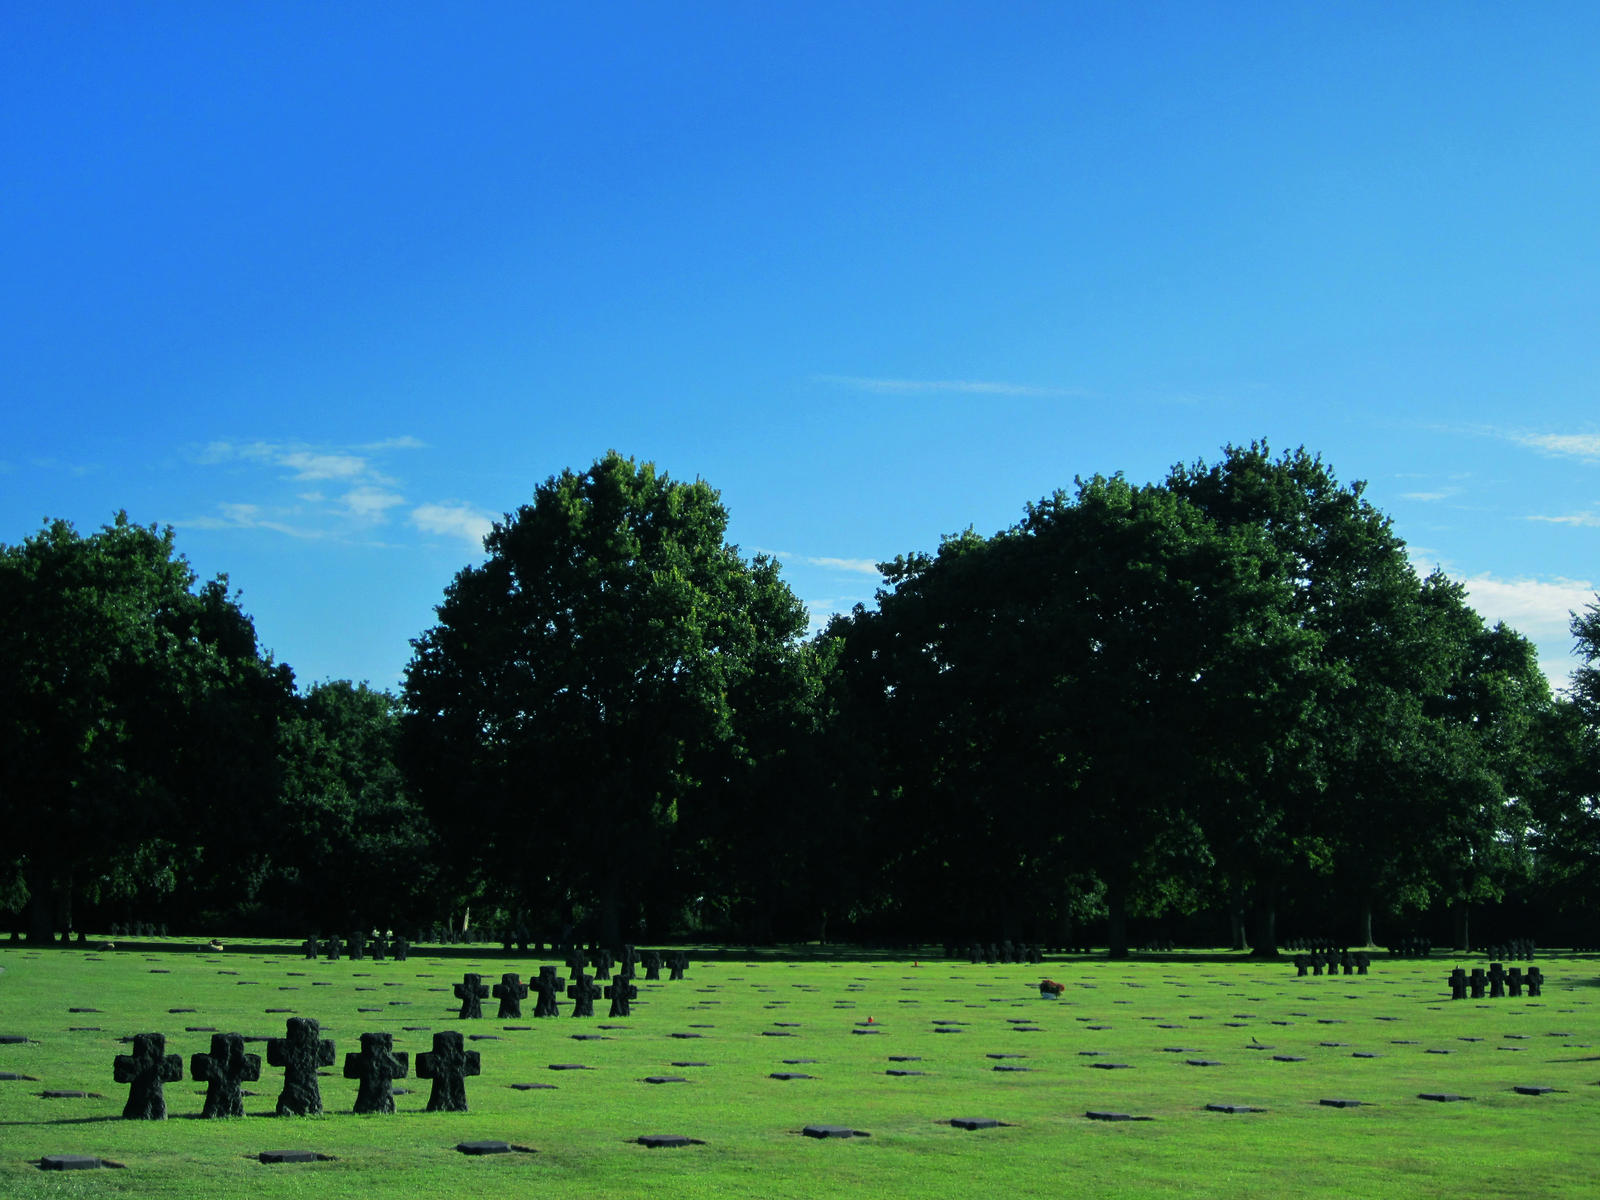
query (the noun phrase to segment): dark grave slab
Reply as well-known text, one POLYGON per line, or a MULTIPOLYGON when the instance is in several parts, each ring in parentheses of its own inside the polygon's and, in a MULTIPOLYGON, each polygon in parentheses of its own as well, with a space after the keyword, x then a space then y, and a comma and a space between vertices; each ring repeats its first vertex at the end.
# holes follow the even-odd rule
POLYGON ((591 1070, 592 1068, 586 1065, 580 1064, 562 1063, 548 1064, 548 1069, 555 1071, 564 1071, 591 1070))
POLYGON ((888 1061, 895 1062, 910 1062, 921 1061, 921 1056, 894 1055, 888 1056, 888 1061))
POLYGON ((1325 1099, 1318 1100, 1319 1105, 1328 1107, 1339 1108, 1352 1108, 1361 1106, 1367 1102, 1350 1099, 1325 1099))
POLYGON ((1221 1062, 1216 1060, 1202 1059, 1187 1059, 1186 1065, 1197 1067, 1215 1067, 1225 1065, 1221 1062))
POLYGON ((925 1072, 913 1069, 894 1068, 886 1069, 886 1075, 897 1077, 924 1076, 925 1072))
POLYGON ((683 1135, 661 1135, 644 1135, 635 1139, 636 1143, 651 1149, 664 1148, 679 1148, 694 1145, 702 1145, 706 1144, 703 1140, 691 1138, 683 1135))
POLYGON ((990 1059, 1019 1059, 1029 1057, 1025 1055, 1014 1053, 990 1053, 985 1056, 990 1059))
MULTIPOLYGON (((502 1040, 498 1035, 482 1034, 467 1035, 468 1040, 476 1041, 481 1040, 502 1040)), ((599 1036, 597 1035, 589 1035, 592 1036, 599 1036)))
POLYGON ((760 1036, 767 1037, 790 1037, 797 1036, 792 1033, 784 1030, 765 1030, 760 1032, 760 1036))
POLYGON ((476 1156, 511 1153, 536 1153, 531 1147, 510 1144, 500 1140, 477 1140, 458 1143, 455 1148, 460 1153, 471 1156, 476 1156))
POLYGON ((674 1061, 668 1064, 675 1067, 684 1068, 705 1067, 710 1065, 704 1062, 692 1061, 674 1061))
POLYGON ((1418 1093, 1418 1099, 1436 1102, 1457 1102, 1470 1100, 1471 1097, 1450 1093, 1418 1093))
POLYGON ((1351 1057, 1362 1059, 1375 1059, 1382 1056, 1373 1052, 1365 1052, 1357 1051, 1352 1053, 1351 1057))
POLYGON ((1518 1095, 1540 1096, 1550 1094, 1556 1091, 1554 1087, 1530 1085, 1514 1085, 1511 1090, 1518 1095))
POLYGON ((543 1083, 514 1083, 509 1085, 511 1089, 520 1091, 535 1090, 555 1090, 555 1085, 543 1083))
POLYGON ((261 1152, 256 1156, 261 1163, 268 1164, 300 1163, 334 1161, 333 1156, 307 1150, 277 1150, 261 1152))
POLYGON ((953 1127, 969 1131, 974 1130, 1000 1127, 1005 1124, 997 1119, 989 1118, 978 1118, 967 1117, 950 1119, 947 1123, 953 1127))
POLYGON ((98 1094, 85 1091, 73 1090, 47 1090, 40 1091, 39 1096, 45 1099, 74 1099, 103 1098, 98 1094))
POLYGON ((1216 1104, 1208 1103, 1205 1107, 1205 1111, 1233 1114, 1239 1114, 1258 1113, 1268 1111, 1263 1108, 1254 1106, 1227 1104, 1216 1104))
POLYGON ((1090 1110, 1085 1113, 1086 1118, 1092 1120, 1115 1122, 1148 1121, 1153 1119, 1148 1117, 1139 1117, 1126 1113, 1103 1110, 1090 1110))
POLYGON ((793 1058, 781 1060, 784 1065, 803 1065, 814 1064, 820 1061, 813 1058, 793 1058))
POLYGON ((1088 1065, 1093 1069, 1111 1070, 1132 1069, 1131 1064, 1112 1062, 1095 1062, 1088 1065))
POLYGON ((697 1039, 704 1036, 698 1033, 675 1032, 667 1035, 672 1038, 681 1040, 688 1039, 697 1039))
POLYGON ((39 1169, 63 1171, 68 1170, 82 1170, 106 1168, 120 1168, 123 1164, 97 1157, 75 1154, 44 1155, 38 1162, 39 1169))
POLYGON ((792 1072, 778 1072, 769 1074, 769 1078, 776 1080, 782 1081, 805 1080, 815 1078, 807 1074, 792 1072))
MULTIPOLYGON (((72 1014, 87 1014, 100 1013, 102 1010, 92 1007, 83 1007, 69 1007, 67 1011, 72 1014)), ((195 1009, 180 1009, 178 1010, 169 1010, 169 1012, 191 1012, 195 1009)))
POLYGON ((9 1072, 0 1072, 0 1081, 38 1081, 35 1077, 24 1074, 9 1072))
POLYGON ((1303 1056, 1283 1055, 1273 1055, 1273 1061, 1284 1062, 1303 1062, 1307 1060, 1303 1056))
POLYGON ((680 1076, 669 1076, 656 1075, 644 1077, 642 1081, 651 1084, 685 1083, 689 1081, 685 1078, 680 1076))
POLYGON ((842 1139, 856 1137, 867 1137, 871 1135, 865 1131, 856 1130, 849 1127, 830 1125, 808 1125, 802 1129, 803 1136, 819 1139, 842 1139))

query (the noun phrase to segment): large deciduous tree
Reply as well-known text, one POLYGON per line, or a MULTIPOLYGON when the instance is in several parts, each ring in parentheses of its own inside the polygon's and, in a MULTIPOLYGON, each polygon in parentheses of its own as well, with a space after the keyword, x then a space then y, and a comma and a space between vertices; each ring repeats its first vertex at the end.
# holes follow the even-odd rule
POLYGON ((173 531, 135 525, 124 514, 86 538, 65 521, 54 521, 19 545, 0 547, 0 760, 0 817, 4 851, 25 884, 33 936, 73 927, 73 903, 173 891, 179 870, 196 868, 207 835, 238 834, 241 817, 268 802, 276 786, 275 733, 293 687, 290 672, 260 655, 253 627, 220 577, 200 586, 188 563, 175 552, 173 531))
POLYGON ((455 848, 458 871, 480 870, 505 907, 579 905, 598 915, 598 933, 612 940, 647 900, 660 909, 673 890, 671 835, 683 806, 694 803, 710 779, 732 776, 746 751, 746 712, 784 675, 807 615, 767 557, 747 561, 725 540, 727 516, 716 492, 704 482, 676 483, 654 467, 611 452, 582 474, 568 470, 539 486, 531 503, 506 516, 486 538, 487 561, 459 572, 438 608, 438 623, 415 641, 404 689, 406 754, 418 795, 455 848))

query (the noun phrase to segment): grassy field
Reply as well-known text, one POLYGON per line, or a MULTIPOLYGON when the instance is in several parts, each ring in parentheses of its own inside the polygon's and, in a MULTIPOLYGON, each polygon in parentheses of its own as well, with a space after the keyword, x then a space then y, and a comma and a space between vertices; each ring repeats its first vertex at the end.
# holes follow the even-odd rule
POLYGON ((1296 978, 1293 967, 1182 953, 1116 964, 1092 958, 1051 959, 1041 970, 1068 985, 1060 1001, 1038 998, 1041 968, 784 953, 695 958, 685 981, 644 983, 631 1018, 562 1018, 509 1020, 458 1021, 451 989, 464 972, 536 974, 542 960, 482 953, 396 962, 305 962, 290 945, 217 953, 174 942, 109 952, 0 946, 0 1033, 30 1040, 0 1046, 0 1070, 38 1080, 0 1080, 0 1193, 9 1198, 100 1196, 383 1198, 458 1195, 725 1197, 1221 1196, 1592 1197, 1600 1158, 1600 960, 1584 956, 1544 955, 1545 997, 1451 1002, 1444 979, 1457 960, 1377 961, 1370 976, 1296 978), (160 1031, 183 1060, 210 1047, 207 1030, 281 1037, 287 1015, 316 1017, 339 1055, 321 1081, 325 1116, 273 1117, 283 1071, 264 1065, 241 1120, 201 1120, 202 1083, 168 1083, 166 1122, 125 1121, 112 1065, 126 1035, 160 1031), (477 1034, 483 1074, 468 1082, 468 1114, 426 1114, 428 1081, 407 1078, 394 1116, 352 1116, 356 1086, 340 1070, 364 1031, 388 1031, 414 1061, 438 1030, 477 1034), (44 1154, 87 1154, 124 1164, 121 1170, 39 1171, 44 1154), (265 1165, 256 1155, 281 1148, 320 1151, 329 1162, 265 1165), (499 1139, 535 1152, 466 1157, 457 1143, 499 1139), (663 1132, 703 1139, 704 1145, 648 1150, 634 1139, 663 1132), (848 1126, 871 1137, 819 1140, 801 1134, 809 1124, 848 1126), (1005 1126, 966 1132, 949 1120, 994 1117, 1005 1126), (1092 1109, 1150 1119, 1109 1123, 1085 1118, 1092 1109), (1257 1113, 1207 1112, 1208 1103, 1253 1106, 1257 1113), (1419 1093, 1459 1093, 1462 1102, 1423 1101, 1419 1093), (1518 1095, 1518 1084, 1556 1088, 1547 1095, 1518 1095), (1360 1108, 1326 1107, 1322 1099, 1360 1099, 1360 1108), (99 1094, 45 1099, 45 1090, 99 1094))

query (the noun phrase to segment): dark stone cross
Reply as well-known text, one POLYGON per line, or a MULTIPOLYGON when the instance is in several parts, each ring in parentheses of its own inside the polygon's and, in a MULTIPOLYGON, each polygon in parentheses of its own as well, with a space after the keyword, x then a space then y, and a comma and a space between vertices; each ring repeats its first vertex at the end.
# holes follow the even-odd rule
POLYGON ((683 980, 688 964, 688 954, 683 951, 676 951, 671 954, 667 960, 669 968, 669 981, 683 980))
POLYGON ((417 1056, 417 1076, 434 1081, 426 1111, 468 1111, 465 1089, 465 1078, 481 1074, 480 1055, 475 1051, 465 1051, 462 1035, 454 1030, 434 1033, 432 1051, 417 1056))
POLYGON ((587 975, 580 973, 570 984, 567 995, 575 1001, 572 1017, 594 1017, 593 1001, 601 996, 601 990, 596 981, 587 975))
POLYGON ((631 1016, 629 1006, 631 1001, 637 998, 637 989, 628 977, 619 977, 612 985, 604 990, 604 996, 611 1001, 609 1017, 627 1017, 631 1016))
POLYGON ((327 954, 329 961, 339 961, 343 948, 343 941, 335 934, 330 936, 326 945, 327 954))
POLYGON ((361 1035, 361 1053, 346 1053, 343 1071, 344 1077, 360 1081, 353 1111, 358 1114, 395 1112, 394 1101, 391 1084, 394 1079, 407 1077, 410 1056, 403 1052, 397 1054, 392 1051, 392 1033, 366 1033, 361 1035))
POLYGON ((611 969, 614 963, 614 959, 609 950, 598 946, 589 954, 589 959, 595 968, 595 980, 608 980, 611 976, 611 969))
POLYGON ((267 1060, 270 1066, 285 1068, 284 1086, 277 1100, 276 1115, 319 1115, 323 1112, 317 1073, 318 1067, 333 1066, 335 1059, 334 1041, 320 1039, 320 1024, 313 1018, 289 1018, 286 1022, 287 1035, 283 1038, 269 1038, 267 1044, 267 1060))
POLYGON ((389 943, 388 938, 380 932, 375 935, 370 945, 371 958, 375 961, 383 961, 389 952, 389 943))
POLYGON ((522 1016, 521 1001, 527 998, 529 991, 528 985, 522 982, 517 973, 504 973, 500 983, 492 988, 492 994, 500 1001, 497 1018, 518 1018, 522 1016))
POLYGON ((306 959, 315 959, 319 956, 320 950, 320 943, 318 938, 314 936, 307 939, 304 943, 302 949, 306 959))
POLYGON ((396 937, 392 943, 391 951, 393 958, 397 961, 407 961, 410 947, 410 943, 403 937, 396 937))
POLYGON ((489 987, 481 983, 481 976, 475 973, 465 973, 462 983, 454 985, 454 995, 462 1001, 461 1009, 458 1015, 459 1019, 482 1019, 481 1000, 489 996, 489 987))
POLYGON ((1505 982, 1510 996, 1515 998, 1522 996, 1523 976, 1520 968, 1513 967, 1507 973, 1505 982))
POLYGON ((574 947, 564 961, 570 977, 574 979, 583 974, 588 965, 588 959, 581 948, 574 947))
POLYGON ((1534 998, 1540 997, 1544 980, 1541 970, 1536 967, 1530 967, 1524 977, 1528 996, 1534 998))
POLYGON ((1499 962, 1493 962, 1490 967, 1487 977, 1490 984, 1490 998, 1504 998, 1505 992, 1506 971, 1503 964, 1499 962))
POLYGON ((166 1116, 163 1083, 180 1081, 183 1076, 182 1056, 165 1054, 165 1038, 161 1033, 135 1035, 132 1054, 117 1055, 114 1061, 115 1082, 130 1084, 129 1097, 123 1111, 124 1119, 163 1120, 166 1116))
POLYGON ((1452 1000, 1465 999, 1467 990, 1467 977, 1464 968, 1454 968, 1451 973, 1449 979, 1452 1000))
POLYGON ((366 941, 365 935, 362 931, 358 930, 351 934, 349 941, 349 957, 353 960, 363 960, 366 941))
POLYGON ((647 981, 658 981, 660 977, 660 970, 663 964, 661 954, 655 950, 647 950, 642 956, 641 961, 645 968, 645 977, 647 981))
POLYGON ((530 986, 538 994, 534 1017, 559 1017, 558 995, 566 990, 566 982, 557 975, 555 966, 543 966, 538 977, 530 982, 530 986))
POLYGON ((192 1079, 206 1082, 208 1086, 202 1112, 202 1118, 243 1117, 243 1083, 259 1081, 261 1066, 260 1055, 245 1052, 243 1037, 236 1033, 212 1034, 210 1052, 191 1055, 190 1074, 192 1079))
POLYGON ((1471 972, 1468 982, 1472 999, 1484 999, 1485 995, 1487 980, 1484 970, 1480 968, 1474 968, 1471 972))

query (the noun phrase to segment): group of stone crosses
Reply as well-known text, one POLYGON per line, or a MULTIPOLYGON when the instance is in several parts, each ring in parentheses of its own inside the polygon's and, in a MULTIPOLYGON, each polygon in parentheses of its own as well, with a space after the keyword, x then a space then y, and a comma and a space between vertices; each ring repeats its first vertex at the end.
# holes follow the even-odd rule
MULTIPOLYGON (((289 1018, 285 1037, 267 1039, 267 1063, 284 1069, 284 1083, 276 1104, 276 1115, 317 1115, 323 1112, 317 1069, 335 1064, 335 1042, 321 1038, 319 1022, 309 1018, 289 1018)), ((208 1084, 201 1117, 223 1118, 243 1116, 243 1084, 260 1080, 261 1056, 244 1051, 245 1039, 237 1033, 213 1034, 209 1053, 191 1055, 190 1078, 208 1084)), ((166 1053, 164 1036, 158 1033, 135 1035, 131 1054, 118 1055, 114 1062, 115 1080, 131 1087, 122 1115, 128 1119, 161 1120, 167 1116, 163 1084, 183 1079, 182 1056, 166 1053)), ((354 1113, 394 1113, 392 1082, 408 1075, 409 1054, 394 1051, 390 1033, 362 1033, 360 1053, 346 1053, 343 1076, 359 1081, 354 1113)), ((481 1074, 480 1055, 475 1051, 466 1051, 461 1033, 446 1031, 433 1034, 433 1051, 417 1055, 417 1077, 433 1081, 427 1111, 466 1111, 465 1078, 481 1074)))
POLYGON ((397 961, 407 961, 411 947, 408 939, 379 932, 369 934, 355 930, 347 940, 334 935, 324 941, 314 936, 307 939, 302 948, 306 959, 315 959, 324 954, 331 961, 338 961, 343 955, 354 961, 366 960, 382 961, 389 955, 397 961))
POLYGON ((1525 987, 1529 998, 1541 997, 1544 979, 1539 967, 1530 967, 1525 973, 1519 968, 1513 967, 1508 972, 1501 962, 1493 962, 1487 972, 1481 968, 1474 968, 1469 975, 1464 968, 1455 968, 1449 978, 1452 1000, 1467 999, 1469 990, 1471 999, 1491 998, 1521 997, 1525 987))
POLYGON ((1368 975, 1371 962, 1370 956, 1364 952, 1351 953, 1348 949, 1338 950, 1326 946, 1313 948, 1310 954, 1297 954, 1293 960, 1298 977, 1306 977, 1308 972, 1319 977, 1325 973, 1331 977, 1339 976, 1341 970, 1344 975, 1368 975))
POLYGON ((466 972, 461 983, 454 986, 454 994, 461 1002, 459 1019, 482 1019, 482 1002, 492 995, 499 1003, 497 1019, 522 1018, 521 1002, 536 993, 535 1018, 559 1016, 558 997, 564 993, 573 1003, 572 1017, 594 1017, 594 1000, 604 998, 610 1001, 609 1018, 630 1017, 630 1003, 637 998, 636 969, 643 966, 646 981, 657 981, 664 966, 669 972, 669 980, 683 980, 689 958, 683 950, 665 954, 650 949, 641 954, 632 945, 623 947, 621 959, 614 959, 608 950, 597 948, 586 952, 575 948, 565 961, 571 978, 561 980, 555 966, 542 966, 538 976, 524 983, 518 973, 504 973, 496 986, 485 985, 480 974, 466 972), (610 979, 610 987, 600 988, 599 982, 610 979), (594 967, 593 977, 585 970, 594 967), (618 970, 613 980, 612 967, 618 970))
MULTIPOLYGON (((535 1017, 559 1016, 557 996, 564 991, 574 1002, 574 1017, 594 1017, 593 1002, 603 996, 611 1001, 610 1017, 627 1017, 636 994, 635 966, 644 966, 646 980, 658 980, 664 966, 671 980, 682 980, 689 964, 686 952, 638 951, 626 945, 619 961, 603 948, 569 955, 570 983, 559 978, 555 966, 544 966, 535 980, 524 984, 516 973, 506 973, 491 990, 476 973, 467 973, 453 991, 461 1002, 460 1019, 482 1018, 481 1002, 492 994, 499 1002, 498 1018, 521 1018, 521 1002, 534 990, 538 995, 535 1017), (610 987, 600 989, 597 980, 610 979, 613 965, 619 970, 610 987)), ((285 1069, 284 1083, 276 1104, 277 1115, 317 1115, 323 1111, 317 1071, 335 1064, 335 1042, 320 1037, 320 1024, 311 1018, 289 1018, 285 1037, 267 1039, 267 1065, 285 1069)), ((150 1032, 132 1038, 132 1053, 115 1056, 115 1080, 131 1088, 122 1116, 129 1119, 161 1120, 167 1116, 163 1084, 182 1080, 185 1066, 180 1055, 166 1053, 164 1035, 150 1032)), ((260 1080, 261 1056, 245 1052, 242 1034, 213 1034, 209 1053, 191 1055, 190 1078, 208 1084, 201 1117, 219 1118, 243 1116, 243 1084, 260 1080)), ((394 1051, 391 1033, 362 1033, 360 1052, 345 1055, 343 1075, 359 1082, 354 1113, 394 1113, 393 1080, 407 1077, 410 1055, 394 1051)), ((464 1080, 481 1073, 480 1053, 466 1050, 459 1031, 434 1032, 432 1052, 417 1054, 417 1076, 433 1081, 427 1111, 468 1111, 464 1080)), ((368 948, 359 934, 352 942, 352 957, 359 958, 368 948)), ((383 948, 404 958, 405 942, 397 939, 383 948)))

